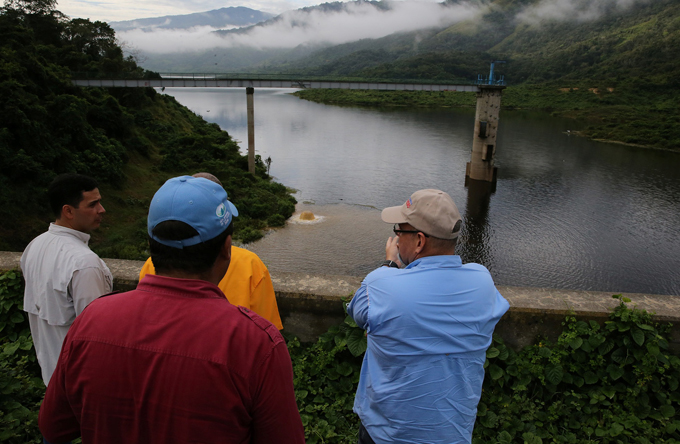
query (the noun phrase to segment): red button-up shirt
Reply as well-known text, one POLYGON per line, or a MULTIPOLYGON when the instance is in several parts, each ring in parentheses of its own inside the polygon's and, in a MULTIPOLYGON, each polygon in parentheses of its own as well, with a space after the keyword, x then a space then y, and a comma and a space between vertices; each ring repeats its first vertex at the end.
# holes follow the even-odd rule
POLYGON ((83 444, 158 443, 304 443, 304 432, 294 397, 292 367, 285 342, 276 327, 251 311, 231 305, 218 287, 204 281, 147 275, 134 291, 102 297, 89 305, 71 326, 40 411, 39 424, 45 439, 56 444, 82 436, 83 444))

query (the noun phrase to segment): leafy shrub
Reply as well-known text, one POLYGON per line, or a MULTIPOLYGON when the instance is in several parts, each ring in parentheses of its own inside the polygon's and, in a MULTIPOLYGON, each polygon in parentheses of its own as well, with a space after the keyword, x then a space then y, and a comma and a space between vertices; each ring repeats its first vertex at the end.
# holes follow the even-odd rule
POLYGON ((39 407, 45 390, 32 341, 27 316, 23 311, 23 279, 19 271, 8 271, 0 274, 0 442, 10 444, 37 443, 41 442, 40 435, 37 424, 39 407))
POLYGON ((555 344, 544 341, 515 353, 496 337, 487 352, 486 376, 472 443, 541 443, 545 442, 566 443, 596 442, 603 443, 674 443, 680 441, 680 421, 676 416, 680 400, 680 359, 668 352, 667 336, 671 325, 654 323, 648 312, 625 306, 628 299, 615 295, 621 301, 604 325, 576 320, 572 315, 566 318, 563 331, 555 344))
POLYGON ((247 226, 242 229, 237 233, 233 236, 235 240, 240 240, 244 244, 246 244, 258 240, 264 236, 260 230, 252 228, 247 226))
POLYGON ((347 317, 341 325, 331 327, 328 332, 320 336, 315 344, 305 347, 295 338, 289 339, 288 345, 293 363, 295 393, 305 431, 306 442, 310 444, 321 443, 356 443, 359 423, 358 418, 352 411, 361 365, 361 356, 366 350, 366 338, 363 330, 358 327, 351 318, 347 317))
POLYGON ((275 227, 281 227, 285 225, 285 221, 286 219, 280 214, 275 214, 267 219, 267 222, 268 226, 275 227))

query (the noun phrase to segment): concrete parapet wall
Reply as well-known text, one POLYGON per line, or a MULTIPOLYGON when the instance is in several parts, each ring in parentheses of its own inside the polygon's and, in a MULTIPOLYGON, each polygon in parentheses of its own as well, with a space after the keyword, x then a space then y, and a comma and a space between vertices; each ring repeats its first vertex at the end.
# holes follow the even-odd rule
MULTIPOLYGON (((611 296, 617 292, 598 292, 522 287, 498 286, 498 290, 510 303, 510 309, 497 325, 496 332, 505 342, 516 349, 534 343, 537 338, 542 337, 554 340, 562 330, 562 322, 567 314, 573 314, 579 319, 603 322, 618 302, 611 296)), ((313 275, 302 273, 271 273, 282 321, 286 331, 296 335, 303 341, 313 341, 317 336, 344 319, 343 299, 348 300, 361 282, 362 278, 353 276, 313 275)), ((623 294, 632 300, 629 305, 652 312, 656 321, 673 323, 670 339, 671 349, 676 353, 680 352, 680 295, 623 294)), ((113 259, 104 259, 114 275, 114 290, 125 291, 135 288, 143 262, 113 259)), ((0 270, 19 268, 20 253, 0 252, 0 270)))

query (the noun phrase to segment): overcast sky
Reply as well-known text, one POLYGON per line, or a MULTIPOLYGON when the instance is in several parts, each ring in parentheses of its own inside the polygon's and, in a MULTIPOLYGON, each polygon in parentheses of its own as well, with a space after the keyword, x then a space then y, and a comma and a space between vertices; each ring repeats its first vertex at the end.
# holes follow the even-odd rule
MULTIPOLYGON (((92 20, 108 21, 118 21, 172 15, 180 15, 208 11, 225 7, 232 7, 243 6, 262 11, 277 14, 307 6, 317 5, 331 0, 100 0, 58 0, 57 9, 71 18, 88 18, 92 20)), ((436 2, 439 0, 418 0, 424 2, 436 2)))

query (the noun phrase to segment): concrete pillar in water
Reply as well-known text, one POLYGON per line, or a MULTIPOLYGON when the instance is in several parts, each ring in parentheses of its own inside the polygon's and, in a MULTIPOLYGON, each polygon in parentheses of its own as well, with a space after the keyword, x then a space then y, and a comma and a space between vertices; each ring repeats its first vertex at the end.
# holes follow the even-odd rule
POLYGON ((466 172, 466 181, 470 179, 491 182, 495 183, 497 169, 494 165, 496 142, 502 91, 506 86, 488 85, 480 85, 477 95, 477 101, 475 121, 473 143, 470 162, 467 163, 466 172))
POLYGON ((255 159, 254 126, 254 107, 253 103, 254 87, 246 87, 247 101, 247 116, 248 138, 248 169, 251 174, 255 174, 255 159))

